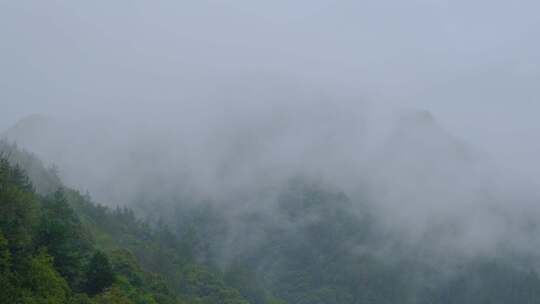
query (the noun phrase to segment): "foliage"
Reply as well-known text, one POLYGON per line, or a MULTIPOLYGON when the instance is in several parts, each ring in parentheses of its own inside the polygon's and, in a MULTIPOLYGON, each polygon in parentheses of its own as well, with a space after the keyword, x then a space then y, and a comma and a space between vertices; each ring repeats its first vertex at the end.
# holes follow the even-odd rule
POLYGON ((92 202, 90 196, 63 186, 54 170, 46 170, 38 159, 4 142, 0 143, 0 303, 31 303, 108 304, 112 303, 161 304, 313 304, 400 303, 410 304, 537 303, 540 298, 540 278, 528 260, 513 255, 485 257, 457 262, 450 275, 419 258, 414 250, 394 250, 390 259, 373 249, 381 248, 381 235, 366 208, 361 203, 352 215, 352 203, 343 192, 305 178, 292 179, 272 195, 273 209, 231 217, 211 202, 178 202, 175 212, 161 212, 170 216, 165 219, 152 220, 139 218, 132 209, 121 207, 113 209, 92 202), (249 243, 244 240, 253 237, 256 241, 249 243), (24 170, 32 172, 30 179, 24 170))
POLYGON ((54 264, 62 276, 66 278, 70 284, 72 288, 78 288, 82 282, 82 273, 84 264, 87 259, 92 247, 90 238, 87 232, 81 224, 77 216, 66 200, 63 190, 59 189, 44 199, 41 210, 41 216, 34 242, 37 248, 45 247, 54 258, 54 264))
MULTIPOLYGON (((218 273, 208 272, 206 276, 196 278, 190 282, 200 287, 205 285, 214 286, 203 294, 196 291, 182 293, 181 285, 190 273, 191 266, 206 269, 201 265, 197 266, 191 255, 189 245, 181 241, 163 224, 153 226, 136 218, 132 210, 125 208, 110 209, 93 203, 89 196, 64 187, 58 182, 58 190, 38 192, 22 168, 4 157, 9 154, 10 159, 26 160, 25 165, 46 175, 53 173, 41 168, 41 162, 14 147, 0 142, 0 291, 0 303, 68 303, 72 304, 125 303, 167 304, 192 303, 247 303, 237 291, 226 286, 220 279, 218 273)), ((48 181, 57 181, 56 176, 48 177, 48 181)))
POLYGON ((47 254, 43 249, 34 257, 30 261, 28 267, 23 276, 23 283, 22 285, 25 289, 23 293, 23 297, 22 302, 27 303, 41 303, 46 304, 67 303, 70 292, 68 285, 64 278, 61 276, 53 266, 53 258, 47 254))
POLYGON ((103 252, 97 251, 90 260, 87 267, 86 274, 86 280, 84 290, 87 294, 91 295, 95 295, 102 292, 113 284, 115 275, 107 257, 103 252))

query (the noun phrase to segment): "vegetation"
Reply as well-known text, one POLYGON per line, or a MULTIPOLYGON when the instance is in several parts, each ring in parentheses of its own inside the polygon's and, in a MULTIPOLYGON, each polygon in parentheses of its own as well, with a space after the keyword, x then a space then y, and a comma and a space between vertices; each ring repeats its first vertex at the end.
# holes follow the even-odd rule
POLYGON ((62 186, 55 176, 48 179, 57 181, 58 190, 44 194, 37 193, 33 184, 20 166, 11 164, 5 157, 9 149, 11 157, 16 154, 18 158, 35 159, 31 156, 21 156, 22 152, 4 142, 3 155, 0 159, 0 277, 0 303, 168 303, 212 303, 243 304, 248 303, 238 291, 225 284, 220 274, 196 263, 190 255, 188 248, 163 226, 152 228, 149 224, 137 219, 130 209, 119 209, 113 210, 93 203, 88 196, 62 186))
POLYGON ((87 304, 122 303, 271 304, 434 303, 538 303, 540 296, 540 279, 536 271, 525 266, 533 264, 515 255, 498 255, 456 262, 449 272, 423 260, 418 250, 402 247, 386 256, 377 250, 386 245, 366 207, 358 214, 351 214, 351 203, 345 194, 305 178, 292 179, 274 198, 275 205, 271 215, 264 211, 242 214, 232 218, 211 202, 185 202, 177 204, 175 215, 156 221, 142 220, 129 208, 112 209, 92 202, 90 196, 63 186, 53 170, 45 169, 37 158, 2 141, 0 145, 0 280, 0 303, 83 303, 87 304), (245 237, 238 241, 230 234, 234 229, 256 237, 256 242, 245 244, 245 237))

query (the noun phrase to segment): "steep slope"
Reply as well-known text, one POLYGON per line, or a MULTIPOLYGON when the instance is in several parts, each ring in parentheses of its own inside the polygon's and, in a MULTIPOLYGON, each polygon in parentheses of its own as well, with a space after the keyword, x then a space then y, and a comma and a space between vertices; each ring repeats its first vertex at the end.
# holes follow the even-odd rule
MULTIPOLYGON (((150 161, 159 158, 159 145, 149 145, 129 156, 124 164, 144 164, 134 169, 119 170, 117 181, 120 186, 134 171, 140 174, 138 181, 146 181, 130 197, 143 215, 152 215, 148 221, 141 221, 128 209, 113 210, 93 204, 89 197, 70 190, 65 191, 66 198, 94 240, 94 247, 107 253, 116 271, 134 288, 119 287, 120 296, 136 296, 141 288, 157 300, 156 294, 173 295, 181 300, 208 303, 241 303, 246 300, 255 304, 280 303, 383 303, 507 303, 512 300, 521 303, 535 303, 540 296, 540 283, 537 270, 539 260, 534 236, 539 230, 534 214, 524 216, 510 210, 521 205, 521 201, 503 188, 481 154, 447 133, 428 113, 414 113, 400 118, 387 140, 367 163, 358 165, 366 171, 344 187, 327 176, 302 172, 274 183, 259 186, 256 191, 228 191, 210 197, 193 195, 182 187, 167 187, 185 183, 188 177, 169 180, 160 174, 150 161), (140 270, 160 275, 139 274, 140 270)), ((178 170, 172 162, 168 170, 178 170)), ((111 188, 117 184, 109 180, 111 188)), ((255 151, 245 147, 243 151, 255 151)))
POLYGON ((189 243, 178 241, 166 227, 159 225, 152 229, 149 224, 135 218, 132 211, 125 209, 110 210, 109 208, 92 203, 89 197, 64 187, 51 193, 42 195, 35 192, 33 185, 18 164, 31 164, 30 168, 40 167, 40 162, 35 158, 2 141, 0 164, 0 215, 0 286, 3 291, 0 302, 5 303, 239 303, 247 303, 237 291, 225 285, 219 273, 196 263, 191 255, 189 243), (19 163, 20 158, 31 162, 19 163))

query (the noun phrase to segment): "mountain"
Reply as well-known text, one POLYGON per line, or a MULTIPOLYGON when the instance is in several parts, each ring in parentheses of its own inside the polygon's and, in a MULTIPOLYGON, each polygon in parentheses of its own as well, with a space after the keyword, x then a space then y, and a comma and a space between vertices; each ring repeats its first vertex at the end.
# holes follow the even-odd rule
MULTIPOLYGON (((238 292, 224 283, 221 274, 195 262, 191 253, 191 246, 188 240, 179 241, 164 224, 154 225, 136 218, 131 210, 124 208, 110 209, 92 202, 89 196, 63 186, 57 176, 47 176, 48 180, 54 180, 58 188, 54 191, 36 192, 34 185, 22 167, 39 168, 41 172, 53 174, 41 166, 41 162, 35 157, 6 142, 0 142, 0 259, 0 303, 7 303, 224 303, 248 304, 238 292)), ((35 183, 41 183, 42 175, 34 175, 35 183)))
MULTIPOLYGON (((57 274, 59 297, 72 300, 87 296, 89 301, 108 303, 114 298, 141 303, 251 303, 256 304, 291 303, 352 303, 535 303, 540 296, 540 279, 537 272, 538 258, 534 253, 534 237, 539 227, 529 218, 507 212, 507 206, 521 207, 519 199, 507 202, 493 184, 496 179, 481 153, 449 134, 427 113, 414 113, 397 118, 394 128, 373 155, 360 157, 369 161, 351 167, 364 169, 360 179, 351 180, 343 188, 338 181, 310 170, 288 171, 292 175, 252 189, 236 189, 204 195, 186 190, 190 175, 169 173, 178 169, 180 156, 170 157, 159 141, 126 141, 134 144, 118 150, 106 145, 100 150, 104 160, 85 163, 89 156, 74 157, 86 144, 70 149, 66 142, 53 148, 67 151, 81 168, 109 166, 112 159, 121 161, 113 167, 118 174, 101 181, 102 185, 112 188, 133 183, 138 187, 121 201, 128 202, 135 211, 126 207, 111 208, 93 203, 90 197, 64 186, 55 170, 45 169, 38 158, 4 141, 0 148, 8 158, 5 183, 14 179, 21 198, 0 201, 7 213, 31 199, 38 214, 16 212, 7 219, 23 215, 19 225, 3 220, 2 233, 21 230, 21 236, 6 236, 8 246, 20 243, 31 252, 23 259, 53 259, 46 268, 57 274), (73 241, 83 244, 78 264, 68 271, 53 262, 66 251, 31 231, 24 232, 25 227, 45 225, 49 216, 40 218, 39 214, 50 214, 48 204, 64 201, 61 219, 72 218, 69 230, 73 241), (110 265, 114 279, 97 294, 83 286, 94 274, 82 271, 92 264, 110 265), (56 249, 40 256, 29 248, 50 248, 56 249), (31 184, 26 180, 16 164, 30 172, 31 184), (54 186, 65 189, 58 193, 54 186)), ((31 294, 40 288, 7 279, 15 294, 31 294)), ((9 276, 27 276, 8 262, 9 276)), ((18 246, 3 251, 8 256, 18 256, 18 246)), ((22 123, 17 134, 33 134, 30 122, 27 133, 22 123)), ((237 140, 245 151, 258 151, 244 146, 251 140, 237 140)), ((45 134, 40 138, 55 138, 56 134, 45 134)), ((106 201, 110 205, 123 205, 117 201, 106 201)))

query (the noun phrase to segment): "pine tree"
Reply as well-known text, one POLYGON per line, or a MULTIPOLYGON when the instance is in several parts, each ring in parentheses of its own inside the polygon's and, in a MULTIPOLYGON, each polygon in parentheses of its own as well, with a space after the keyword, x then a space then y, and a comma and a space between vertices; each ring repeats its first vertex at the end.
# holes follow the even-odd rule
POLYGON ((45 247, 50 255, 54 257, 54 266, 68 281, 71 287, 77 287, 82 281, 82 269, 87 256, 88 251, 91 245, 89 239, 73 209, 68 204, 63 190, 59 189, 45 200, 36 238, 35 243, 37 248, 45 247))
POLYGON ((91 295, 95 295, 102 292, 113 284, 115 277, 112 267, 107 257, 103 252, 97 251, 93 256, 88 266, 86 274, 85 292, 91 295))

